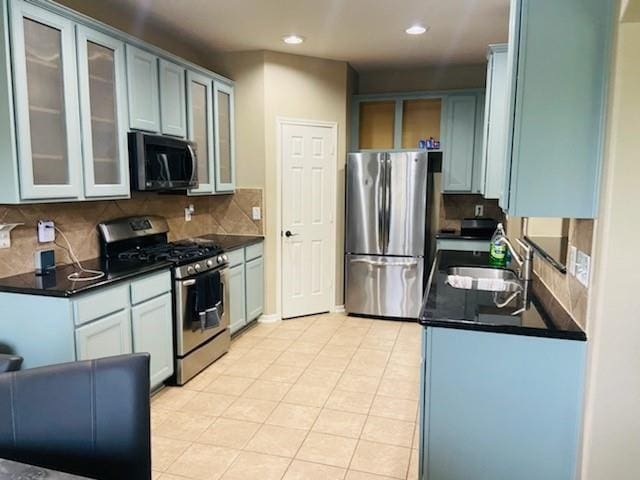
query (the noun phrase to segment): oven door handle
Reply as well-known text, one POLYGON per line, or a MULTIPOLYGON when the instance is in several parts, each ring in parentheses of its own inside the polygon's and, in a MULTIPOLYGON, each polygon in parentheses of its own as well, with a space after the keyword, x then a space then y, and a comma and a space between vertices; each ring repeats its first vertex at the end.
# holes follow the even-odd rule
POLYGON ((196 280, 194 279, 189 279, 181 282, 182 286, 186 287, 195 285, 196 284, 196 280))

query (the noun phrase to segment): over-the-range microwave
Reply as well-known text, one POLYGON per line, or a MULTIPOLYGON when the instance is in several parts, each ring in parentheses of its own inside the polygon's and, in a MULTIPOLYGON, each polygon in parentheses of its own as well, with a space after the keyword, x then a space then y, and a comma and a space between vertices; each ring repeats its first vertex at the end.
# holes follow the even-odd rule
POLYGON ((129 156, 131 173, 132 189, 140 191, 161 191, 184 190, 198 186, 196 146, 193 142, 182 139, 159 135, 155 135, 137 131, 128 133, 129 156))

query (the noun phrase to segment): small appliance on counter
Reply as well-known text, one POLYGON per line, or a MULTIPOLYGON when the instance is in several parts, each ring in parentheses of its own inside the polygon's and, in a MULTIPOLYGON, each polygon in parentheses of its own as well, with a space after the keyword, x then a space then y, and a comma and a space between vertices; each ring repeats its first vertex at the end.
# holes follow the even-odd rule
POLYGON ((39 250, 34 253, 35 274, 38 276, 42 276, 47 275, 55 271, 55 254, 54 250, 51 249, 47 250, 39 250))
POLYGON ((211 241, 195 239, 169 243, 167 234, 169 230, 166 219, 158 216, 139 216, 122 218, 98 224, 102 260, 126 268, 134 268, 138 265, 143 266, 153 262, 168 262, 172 264, 174 319, 175 384, 182 385, 227 352, 230 345, 229 314, 229 290, 227 286, 228 259, 221 247, 211 241))

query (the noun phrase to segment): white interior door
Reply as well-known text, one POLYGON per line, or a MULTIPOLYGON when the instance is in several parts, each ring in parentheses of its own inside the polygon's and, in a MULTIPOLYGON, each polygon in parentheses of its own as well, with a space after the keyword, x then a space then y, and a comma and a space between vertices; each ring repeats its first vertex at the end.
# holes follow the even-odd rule
POLYGON ((333 208, 333 190, 335 157, 334 128, 330 126, 284 124, 282 128, 282 236, 282 317, 287 318, 329 311, 331 306, 332 277, 334 260, 332 256, 333 208))

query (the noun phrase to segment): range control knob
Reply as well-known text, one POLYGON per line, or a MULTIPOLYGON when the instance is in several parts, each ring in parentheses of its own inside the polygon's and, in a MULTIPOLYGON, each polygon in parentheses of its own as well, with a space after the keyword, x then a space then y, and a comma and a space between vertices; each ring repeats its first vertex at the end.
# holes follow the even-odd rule
POLYGON ((224 257, 221 255, 217 257, 217 263, 220 264, 224 262, 224 257))
POLYGON ((223 254, 222 257, 224 262, 228 261, 228 256, 225 254, 223 254))
POLYGON ((192 266, 188 266, 190 267, 187 267, 187 274, 193 274, 195 271, 193 267, 192 266))
POLYGON ((202 267, 201 266, 199 263, 196 263, 194 267, 196 272, 200 272, 202 267))
POLYGON ((206 261, 206 263, 207 267, 212 268, 214 264, 212 260, 210 259, 206 261))

